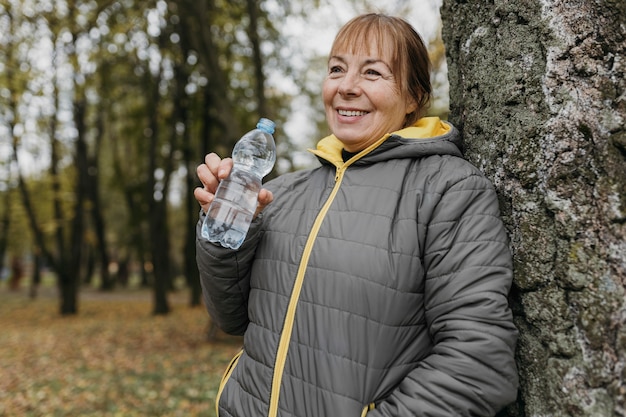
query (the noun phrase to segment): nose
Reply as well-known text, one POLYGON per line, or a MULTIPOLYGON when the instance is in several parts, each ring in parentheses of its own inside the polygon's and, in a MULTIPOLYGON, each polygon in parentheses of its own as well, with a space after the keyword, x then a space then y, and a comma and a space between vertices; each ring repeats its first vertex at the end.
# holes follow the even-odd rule
POLYGON ((348 71, 342 78, 338 88, 338 93, 343 96, 352 96, 359 95, 361 91, 360 84, 361 78, 359 73, 355 71, 348 71))

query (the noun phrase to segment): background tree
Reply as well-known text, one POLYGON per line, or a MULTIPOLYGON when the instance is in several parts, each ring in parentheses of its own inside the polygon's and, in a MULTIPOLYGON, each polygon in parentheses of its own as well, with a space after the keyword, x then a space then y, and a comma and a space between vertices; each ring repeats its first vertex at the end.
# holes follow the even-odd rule
POLYGON ((516 324, 520 331, 517 357, 521 380, 519 399, 503 416, 626 416, 626 300, 626 129, 626 77, 624 63, 626 48, 626 4, 622 1, 525 1, 521 2, 444 0, 441 12, 449 67, 451 120, 463 130, 468 157, 492 179, 498 191, 515 258, 515 277, 512 299, 516 324))
MULTIPOLYGON (((11 154, 17 168, 16 173, 19 191, 34 238, 59 275, 58 281, 61 289, 68 275, 67 265, 68 252, 64 250, 65 242, 64 212, 61 208, 61 191, 58 173, 59 167, 58 146, 56 142, 57 117, 51 114, 50 122, 45 124, 45 128, 49 128, 48 136, 50 147, 50 182, 45 190, 51 190, 51 193, 41 192, 39 197, 49 197, 45 200, 52 202, 53 208, 46 212, 47 216, 43 222, 39 222, 32 196, 25 177, 20 168, 19 157, 21 149, 27 146, 33 132, 29 130, 29 111, 37 111, 36 97, 41 93, 43 73, 39 72, 31 56, 24 52, 24 46, 37 49, 37 36, 48 34, 37 25, 42 20, 23 13, 19 4, 5 4, 3 8, 5 18, 3 22, 5 30, 4 51, 6 65, 3 80, 3 87, 6 92, 3 110, 3 120, 12 144, 11 154), (57 239, 58 258, 50 249, 44 237, 44 231, 46 223, 57 239)), ((48 79, 50 88, 48 95, 54 109, 58 109, 58 93, 55 75, 48 79)), ((66 313, 73 309, 72 301, 62 298, 61 312, 66 313)), ((53 45, 56 37, 51 37, 53 45)))
MULTIPOLYGON (((89 86, 86 80, 89 73, 87 56, 84 52, 84 41, 90 37, 94 16, 98 15, 98 4, 71 1, 52 5, 39 3, 35 4, 15 2, 6 6, 5 10, 10 18, 9 45, 16 40, 38 44, 40 35, 49 41, 48 67, 35 71, 44 56, 25 54, 17 55, 13 58, 23 66, 32 67, 29 82, 23 90, 13 86, 13 94, 22 94, 21 101, 28 93, 40 95, 51 100, 45 116, 41 118, 42 126, 37 132, 48 139, 50 184, 52 212, 49 234, 44 227, 45 223, 35 206, 35 199, 40 196, 38 190, 27 187, 23 174, 18 170, 19 187, 24 207, 37 245, 56 274, 60 297, 60 313, 64 315, 75 314, 77 310, 77 298, 84 255, 86 226, 84 213, 90 193, 88 137, 88 109, 87 94, 89 86), (21 39, 20 34, 30 27, 33 33, 21 39), (70 190, 62 188, 63 183, 70 186, 70 190), (50 235, 53 239, 46 238, 46 234, 50 235)), ((14 101, 13 111, 14 119, 19 115, 19 123, 26 126, 32 121, 33 115, 19 109, 23 102, 14 101)), ((13 155, 17 162, 20 151, 20 138, 13 128, 13 155)), ((40 52, 45 52, 44 48, 39 44, 40 52)))

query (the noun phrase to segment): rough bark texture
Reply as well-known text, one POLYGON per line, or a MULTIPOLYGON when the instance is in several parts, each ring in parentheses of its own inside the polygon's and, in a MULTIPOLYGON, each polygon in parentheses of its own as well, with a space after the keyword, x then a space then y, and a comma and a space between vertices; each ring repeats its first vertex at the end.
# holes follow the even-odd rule
POLYGON ((451 121, 463 130, 467 156, 491 178, 498 190, 515 258, 515 279, 511 300, 520 334, 517 357, 521 381, 518 401, 501 414, 508 416, 626 416, 626 127, 626 2, 615 0, 548 0, 488 1, 444 0, 441 12, 448 60, 451 101, 451 121))

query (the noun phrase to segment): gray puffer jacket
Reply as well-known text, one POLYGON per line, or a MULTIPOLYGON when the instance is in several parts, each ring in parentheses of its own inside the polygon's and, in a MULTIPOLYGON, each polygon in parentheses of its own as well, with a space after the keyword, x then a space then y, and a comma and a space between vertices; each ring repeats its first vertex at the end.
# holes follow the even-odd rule
POLYGON ((517 334, 506 298, 513 278, 507 235, 499 216, 498 201, 491 183, 474 167, 462 159, 455 127, 436 118, 424 118, 412 127, 393 133, 344 163, 341 157, 341 143, 332 136, 321 141, 315 152, 322 163, 319 168, 281 176, 264 185, 274 193, 274 200, 254 222, 243 246, 235 252, 197 239, 197 258, 207 310, 225 332, 244 335, 244 346, 227 371, 218 392, 219 417, 229 417, 490 416, 515 399, 518 384, 514 356, 517 334))

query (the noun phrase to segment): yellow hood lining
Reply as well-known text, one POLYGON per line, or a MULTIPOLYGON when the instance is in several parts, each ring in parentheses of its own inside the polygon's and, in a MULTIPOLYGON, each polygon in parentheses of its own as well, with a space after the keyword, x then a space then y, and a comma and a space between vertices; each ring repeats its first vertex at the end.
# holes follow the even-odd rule
MULTIPOLYGON (((382 144, 392 134, 400 136, 404 138, 421 139, 425 139, 445 135, 451 130, 451 126, 443 121, 438 117, 425 117, 420 119, 412 126, 385 135, 379 140, 362 151, 357 155, 359 158, 382 144)), ((344 164, 342 157, 341 152, 344 147, 343 143, 333 135, 329 135, 318 142, 316 149, 308 149, 312 153, 327 160, 337 166, 344 164)))

